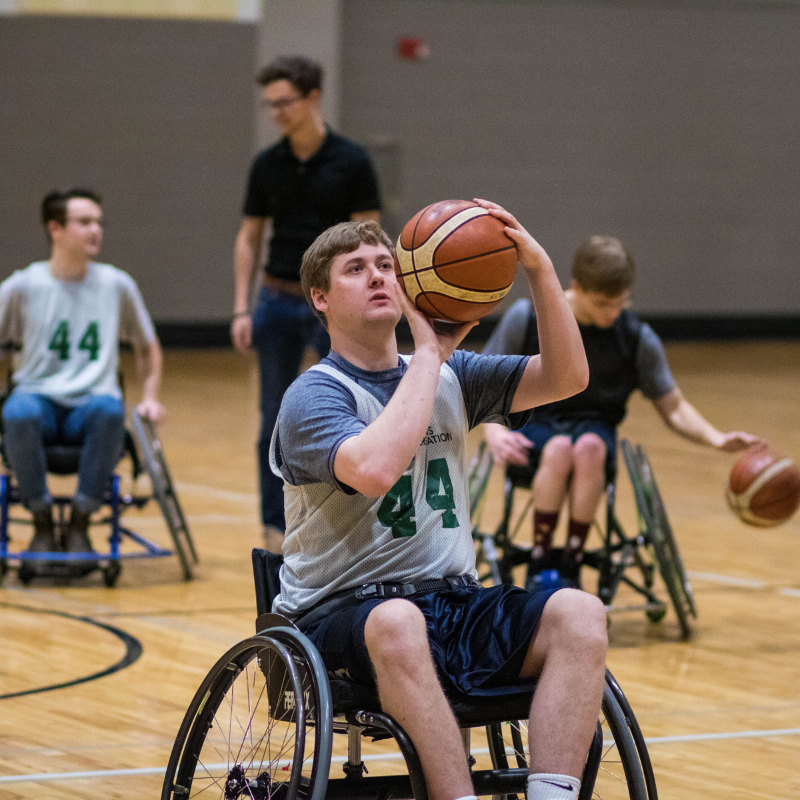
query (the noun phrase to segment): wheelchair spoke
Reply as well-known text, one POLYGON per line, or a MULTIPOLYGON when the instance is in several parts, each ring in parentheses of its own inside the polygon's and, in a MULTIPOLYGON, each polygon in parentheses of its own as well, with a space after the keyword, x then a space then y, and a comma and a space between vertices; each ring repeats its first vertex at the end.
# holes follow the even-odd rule
POLYGON ((316 695, 304 689, 303 674, 286 646, 269 639, 255 637, 249 647, 234 648, 227 663, 221 660, 205 693, 199 692, 178 763, 173 767, 174 777, 167 776, 165 797, 190 798, 200 795, 223 797, 227 800, 268 800, 279 792, 281 797, 295 798, 313 784, 315 759, 316 695))

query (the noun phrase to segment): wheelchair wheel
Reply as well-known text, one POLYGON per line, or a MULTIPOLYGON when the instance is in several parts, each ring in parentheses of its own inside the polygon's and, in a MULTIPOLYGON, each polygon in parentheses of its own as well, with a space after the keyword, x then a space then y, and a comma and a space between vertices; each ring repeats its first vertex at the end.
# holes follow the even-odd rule
POLYGON ((198 559, 186 520, 174 489, 174 485, 152 420, 142 417, 135 408, 131 416, 134 435, 141 452, 142 464, 150 479, 153 494, 161 510, 173 541, 176 553, 179 557, 185 581, 193 578, 192 563, 197 563, 198 559))
MULTIPOLYGON (((654 779, 652 783, 653 794, 643 772, 643 763, 626 714, 607 679, 597 733, 588 757, 582 780, 579 800, 657 800, 654 779)), ((505 769, 527 765, 527 720, 489 726, 487 733, 493 766, 498 769, 505 769), (509 755, 515 756, 516 764, 509 764, 509 755)), ((517 795, 505 795, 503 800, 513 800, 517 795)), ((630 718, 636 722, 631 712, 630 718)))
POLYGON ((688 638, 692 632, 688 616, 697 616, 691 586, 686 575, 674 536, 650 464, 640 445, 635 450, 628 440, 623 440, 620 445, 633 488, 640 528, 646 544, 650 548, 677 615, 683 638, 688 638))
POLYGON ((493 465, 493 459, 486 446, 486 442, 482 441, 471 463, 468 478, 468 496, 473 539, 477 544, 476 565, 481 583, 490 580, 496 586, 503 582, 499 563, 500 555, 495 545, 494 536, 481 530, 481 526, 488 484, 493 465))
POLYGON ((332 746, 332 717, 327 676, 316 652, 310 654, 305 637, 292 630, 282 628, 238 643, 217 662, 201 685, 188 709, 172 750, 161 795, 162 800, 184 800, 202 795, 238 799, 323 800, 327 786, 332 746))

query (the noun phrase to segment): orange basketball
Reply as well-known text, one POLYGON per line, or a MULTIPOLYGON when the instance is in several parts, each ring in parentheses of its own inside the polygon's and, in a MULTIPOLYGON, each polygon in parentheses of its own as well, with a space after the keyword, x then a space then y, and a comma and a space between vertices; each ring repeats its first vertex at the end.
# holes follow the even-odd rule
POLYGON ((729 507, 745 522, 762 528, 777 525, 789 519, 800 505, 800 472, 791 459, 782 456, 763 446, 750 448, 735 463, 730 474, 726 495, 729 507))
POLYGON ((395 261, 395 272, 407 295, 420 311, 430 318, 459 322, 466 322, 480 319, 492 311, 509 291, 516 273, 517 253, 514 243, 504 232, 505 224, 472 201, 448 200, 433 204, 421 210, 405 225, 397 242, 395 261))

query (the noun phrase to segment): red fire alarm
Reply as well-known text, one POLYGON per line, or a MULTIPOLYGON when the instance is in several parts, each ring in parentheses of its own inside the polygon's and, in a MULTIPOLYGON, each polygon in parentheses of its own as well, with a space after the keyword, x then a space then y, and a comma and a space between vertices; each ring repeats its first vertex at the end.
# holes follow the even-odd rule
POLYGON ((398 37, 397 50, 398 56, 402 59, 416 61, 423 61, 430 57, 431 52, 429 46, 422 37, 406 36, 398 37))

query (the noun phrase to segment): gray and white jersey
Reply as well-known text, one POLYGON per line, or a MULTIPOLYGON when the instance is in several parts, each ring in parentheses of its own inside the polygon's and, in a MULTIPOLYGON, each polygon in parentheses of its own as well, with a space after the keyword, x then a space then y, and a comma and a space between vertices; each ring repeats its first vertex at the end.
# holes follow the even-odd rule
POLYGON ((121 397, 117 380, 119 340, 145 346, 155 339, 155 331, 135 281, 126 273, 108 264, 90 262, 86 276, 82 281, 70 282, 52 277, 48 262, 35 262, 25 269, 17 271, 0 285, 0 344, 14 344, 21 347, 14 376, 17 392, 42 394, 66 405, 76 405, 89 395, 109 395, 121 397))
MULTIPOLYGON (((270 455, 272 471, 284 478, 287 532, 283 547, 284 564, 281 570, 281 593, 273 604, 274 611, 293 617, 338 591, 368 583, 388 581, 411 582, 462 574, 476 574, 466 483, 466 436, 470 427, 486 418, 506 418, 527 358, 486 358, 460 352, 452 364, 443 363, 429 427, 410 466, 387 494, 377 499, 357 493, 333 479, 322 462, 331 464, 341 440, 335 433, 328 457, 318 454, 310 461, 319 463, 314 481, 310 467, 301 470, 296 461, 285 464, 281 416, 273 434, 270 455), (480 373, 482 363, 484 378, 494 375, 497 379, 481 398, 465 398, 461 383, 480 373)), ((331 357, 305 374, 305 400, 312 393, 315 376, 322 372, 345 390, 339 393, 355 399, 355 417, 363 428, 375 421, 385 405, 369 390, 333 364, 331 357)), ((290 449, 303 455, 302 444, 290 449)), ((283 401, 292 406, 291 393, 283 401)), ((284 421, 292 415, 281 412, 284 421)))

